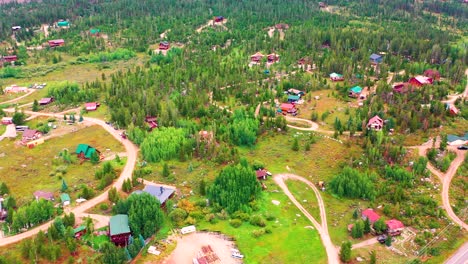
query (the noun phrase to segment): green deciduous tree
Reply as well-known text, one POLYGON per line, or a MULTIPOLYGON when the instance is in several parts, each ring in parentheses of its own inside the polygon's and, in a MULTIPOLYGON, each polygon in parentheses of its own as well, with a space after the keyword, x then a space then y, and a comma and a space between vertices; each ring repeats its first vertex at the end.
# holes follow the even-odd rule
POLYGON ((351 259, 351 249, 352 245, 350 241, 346 241, 348 242, 343 242, 341 246, 340 253, 340 259, 344 262, 349 262, 351 259))

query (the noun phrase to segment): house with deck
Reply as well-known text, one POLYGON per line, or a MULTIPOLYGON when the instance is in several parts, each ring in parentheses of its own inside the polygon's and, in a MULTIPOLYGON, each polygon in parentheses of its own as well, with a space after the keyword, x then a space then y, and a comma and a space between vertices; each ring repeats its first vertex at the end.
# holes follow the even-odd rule
POLYGON ((133 192, 137 194, 138 194, 142 192, 145 192, 153 196, 158 199, 161 205, 161 207, 164 207, 166 202, 175 195, 175 188, 167 187, 169 186, 157 185, 146 185, 143 191, 139 191, 133 192))
POLYGON ((54 194, 51 192, 44 191, 41 190, 35 191, 33 194, 37 202, 40 199, 44 199, 50 201, 54 201, 54 194))
POLYGON ((349 91, 349 97, 355 98, 359 98, 361 93, 362 93, 362 87, 358 86, 354 86, 356 87, 352 87, 349 91))
POLYGON ((62 39, 57 39, 55 40, 50 40, 48 41, 49 47, 54 48, 52 47, 56 47, 63 46, 65 43, 66 42, 62 39))
POLYGON ((98 153, 96 154, 100 155, 100 152, 96 149, 86 144, 79 144, 76 149, 75 153, 77 156, 79 158, 83 160, 89 160, 93 154, 94 153, 98 153))
POLYGON ((373 116, 375 117, 370 118, 366 126, 368 130, 370 130, 379 131, 383 129, 384 123, 383 119, 382 119, 377 115, 373 116))
POLYGON ((419 87, 421 87, 425 85, 430 85, 433 83, 433 79, 432 78, 420 75, 418 76, 413 77, 407 82, 414 86, 419 87))
POLYGON ((259 52, 255 53, 255 54, 251 56, 251 64, 256 65, 256 64, 260 64, 260 63, 264 56, 262 53, 259 52))
POLYGON ((279 108, 278 111, 278 113, 286 114, 290 114, 295 115, 297 114, 297 109, 294 104, 288 103, 282 103, 279 108))
POLYGON ((113 242, 115 245, 120 246, 126 246, 128 245, 128 241, 131 234, 130 228, 129 225, 128 216, 123 214, 119 214, 111 217, 109 223, 109 237, 112 243, 113 242))
POLYGON ((369 58, 371 63, 373 64, 377 64, 382 63, 383 59, 383 56, 382 56, 378 54, 372 53, 374 54, 371 54, 369 58))
POLYGON ((380 215, 378 215, 373 209, 367 208, 369 209, 366 209, 361 212, 361 216, 362 220, 364 220, 368 219, 371 224, 375 223, 376 221, 380 219, 380 215))
POLYGON ((47 105, 53 102, 54 100, 54 98, 52 97, 47 97, 49 98, 44 98, 40 99, 38 103, 40 104, 38 105, 47 105))
POLYGON ((23 132, 22 141, 25 142, 36 140, 42 137, 43 134, 40 131, 31 129, 27 129, 23 132))
POLYGON ((337 82, 338 81, 344 81, 344 78, 342 74, 339 74, 334 72, 329 75, 331 81, 337 82))
POLYGON ((274 53, 267 55, 267 62, 268 64, 272 64, 278 62, 279 62, 280 56, 278 54, 274 53))
POLYGON ((387 234, 391 236, 396 236, 401 234, 405 227, 403 223, 400 221, 395 219, 391 219, 386 221, 387 230, 387 234))
POLYGON ((170 48, 170 43, 167 41, 164 41, 160 42, 159 46, 159 50, 169 50, 170 48))

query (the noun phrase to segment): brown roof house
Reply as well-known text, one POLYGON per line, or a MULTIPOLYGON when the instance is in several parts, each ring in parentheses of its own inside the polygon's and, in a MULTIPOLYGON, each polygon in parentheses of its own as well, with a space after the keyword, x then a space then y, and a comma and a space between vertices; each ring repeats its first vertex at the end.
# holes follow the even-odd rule
POLYGON ((37 201, 40 199, 46 199, 44 200, 54 201, 54 196, 52 192, 50 192, 38 190, 33 193, 34 196, 37 201))

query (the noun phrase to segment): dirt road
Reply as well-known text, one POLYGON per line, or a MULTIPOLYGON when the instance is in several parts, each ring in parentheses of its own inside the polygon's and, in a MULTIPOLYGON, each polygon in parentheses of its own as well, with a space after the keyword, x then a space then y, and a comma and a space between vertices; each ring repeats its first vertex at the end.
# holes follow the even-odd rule
POLYGON ((325 206, 322 199, 320 193, 313 183, 304 178, 297 175, 291 174, 278 174, 273 177, 275 182, 283 191, 294 204, 312 223, 319 233, 323 244, 326 250, 328 259, 328 263, 332 264, 336 264, 340 263, 337 249, 332 242, 328 232, 328 226, 326 216, 325 206), (321 224, 316 221, 310 214, 295 198, 289 190, 284 181, 289 179, 301 181, 308 185, 314 192, 316 196, 318 203, 320 211, 321 224))
MULTIPOLYGON (((429 163, 427 163, 427 168, 435 175, 439 178, 442 184, 442 192, 441 194, 443 207, 447 213, 448 216, 452 221, 461 226, 468 231, 468 225, 463 221, 454 213, 452 208, 450 204, 449 194, 449 190, 451 181, 455 175, 458 168, 463 162, 467 151, 459 150, 454 146, 449 146, 448 149, 456 153, 457 157, 453 160, 449 168, 445 173, 441 172, 434 167, 429 163)), ((417 148, 420 156, 426 156, 427 150, 431 148, 433 144, 425 144, 413 148, 417 148)), ((436 148, 439 143, 439 141, 436 142, 436 148)))
POLYGON ((28 93, 25 94, 17 98, 12 99, 7 101, 1 102, 0 103, 1 104, 8 104, 16 102, 30 95, 36 91, 37 90, 31 89, 29 89, 28 93))
MULTIPOLYGON (((117 180, 111 185, 120 191, 124 180, 131 177, 135 166, 138 153, 138 148, 128 140, 123 139, 119 136, 120 131, 114 129, 101 120, 94 118, 84 117, 84 120, 98 125, 107 131, 115 138, 123 144, 127 153, 127 162, 122 172, 117 180)), ((70 209, 69 212, 73 212, 77 218, 89 216, 88 215, 97 220, 97 226, 101 225, 106 221, 103 216, 98 216, 85 213, 88 210, 98 204, 106 201, 108 196, 107 190, 96 197, 70 209)), ((40 230, 45 231, 51 225, 52 221, 46 223, 20 234, 4 238, 0 240, 0 246, 4 246, 10 244, 15 243, 32 236, 38 233, 40 230)), ((29 115, 45 116, 59 118, 63 117, 63 114, 49 113, 42 113, 27 111, 23 111, 29 115)), ((14 112, 14 109, 4 109, 5 112, 14 112)))

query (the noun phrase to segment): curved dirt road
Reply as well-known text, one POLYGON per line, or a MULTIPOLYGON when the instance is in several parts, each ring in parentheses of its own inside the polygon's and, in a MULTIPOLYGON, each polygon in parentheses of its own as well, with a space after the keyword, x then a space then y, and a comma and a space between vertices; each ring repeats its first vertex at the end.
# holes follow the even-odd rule
MULTIPOLYGON (((124 180, 131 177, 135 166, 138 153, 138 148, 128 140, 124 140, 120 137, 119 132, 108 125, 104 121, 94 118, 84 117, 84 120, 91 122, 100 126, 110 133, 115 138, 123 144, 127 153, 127 162, 122 172, 119 177, 111 186, 117 188, 115 189, 120 190, 124 180)), ((86 213, 85 212, 96 205, 107 200, 108 196, 108 188, 107 190, 94 198, 68 210, 68 212, 73 212, 77 218, 90 216, 93 218, 94 215, 86 213)), ((21 241, 21 240, 32 236, 36 234, 40 231, 46 231, 53 221, 50 221, 35 228, 13 236, 5 237, 0 240, 0 246, 3 246, 21 241)), ((58 118, 63 117, 63 114, 42 113, 27 111, 23 111, 27 114, 41 116, 45 116, 58 118)), ((97 226, 102 225, 105 217, 97 216, 97 226)), ((14 112, 14 109, 5 109, 4 112, 14 112)))
MULTIPOLYGON (((451 181, 455 175, 459 166, 462 164, 465 158, 466 151, 459 150, 454 146, 449 146, 448 149, 456 153, 457 155, 455 159, 452 162, 448 170, 444 174, 431 165, 428 161, 427 167, 431 173, 437 176, 440 180, 442 184, 442 192, 441 194, 443 207, 447 213, 448 217, 455 223, 459 225, 468 231, 468 225, 463 221, 454 213, 452 208, 450 204, 449 193, 449 189, 451 181)), ((419 155, 425 157, 428 149, 432 148, 432 144, 425 144, 421 146, 413 147, 418 149, 419 155)))
POLYGON ((1 104, 6 104, 13 103, 22 99, 30 95, 36 91, 37 90, 29 89, 29 92, 21 96, 7 101, 1 102, 0 103, 1 104))
POLYGON ((332 242, 328 232, 328 226, 326 216, 325 206, 323 202, 322 198, 318 190, 313 183, 304 178, 297 175, 291 174, 278 174, 273 177, 275 182, 283 191, 294 204, 312 223, 319 233, 323 244, 326 250, 328 259, 328 263, 332 264, 336 264, 340 263, 336 246, 332 242), (320 210, 321 224, 316 221, 313 217, 295 198, 289 190, 284 181, 289 179, 301 181, 308 185, 314 192, 316 196, 320 210))

